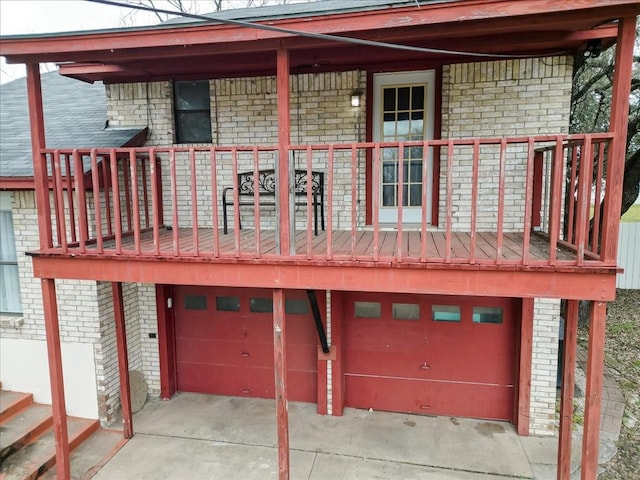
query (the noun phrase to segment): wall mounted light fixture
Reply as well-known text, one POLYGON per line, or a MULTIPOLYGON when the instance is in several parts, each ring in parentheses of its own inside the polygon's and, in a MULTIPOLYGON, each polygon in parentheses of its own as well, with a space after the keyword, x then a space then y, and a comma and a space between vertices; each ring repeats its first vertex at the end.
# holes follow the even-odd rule
POLYGON ((354 107, 359 107, 361 102, 361 97, 363 93, 361 90, 357 89, 351 93, 350 102, 351 100, 351 106, 354 107))
POLYGON ((592 40, 588 41, 587 45, 582 54, 584 58, 595 58, 599 57, 602 51, 602 45, 600 39, 595 39, 597 40, 592 40))

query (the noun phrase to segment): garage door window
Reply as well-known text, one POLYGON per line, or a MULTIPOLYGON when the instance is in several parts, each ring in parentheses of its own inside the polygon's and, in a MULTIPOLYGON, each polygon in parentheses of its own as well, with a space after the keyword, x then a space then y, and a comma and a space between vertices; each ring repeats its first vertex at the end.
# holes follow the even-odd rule
POLYGON ((184 298, 184 306, 185 310, 207 310, 207 297, 203 295, 186 295, 184 298))
POLYGON ((501 324, 503 321, 503 313, 502 308, 498 307, 473 307, 473 323, 480 323, 501 324))
POLYGON ((440 305, 432 305, 432 315, 433 321, 446 322, 460 322, 461 318, 460 307, 458 306, 440 305))
POLYGON ((354 304, 354 316, 357 318, 381 318, 381 306, 380 302, 365 302, 356 301, 354 304))
POLYGON ((394 319, 399 320, 420 320, 420 304, 396 303, 392 303, 392 315, 394 319))
POLYGON ((273 298, 250 298, 250 311, 254 313, 273 313, 273 298))
POLYGON ((216 296, 216 309, 219 311, 232 311, 236 312, 240 311, 240 301, 239 297, 235 296, 216 296))

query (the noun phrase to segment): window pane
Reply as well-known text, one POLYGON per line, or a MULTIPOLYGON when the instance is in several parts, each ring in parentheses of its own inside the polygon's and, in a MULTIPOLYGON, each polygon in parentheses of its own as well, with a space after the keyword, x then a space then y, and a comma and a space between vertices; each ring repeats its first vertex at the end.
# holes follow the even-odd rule
POLYGON ((396 185, 383 185, 382 193, 383 197, 383 206, 396 206, 396 201, 395 197, 396 185))
POLYGON ((473 307, 473 315, 472 319, 474 323, 484 323, 501 324, 503 321, 503 315, 502 308, 498 307, 473 307))
POLYGON ((180 81, 175 83, 176 108, 180 110, 209 110, 210 106, 209 80, 203 80, 205 81, 186 82, 180 81))
POLYGON ((285 299, 285 313, 290 314, 307 315, 309 312, 309 304, 307 300, 299 299, 285 299))
POLYGON ((422 202, 422 184, 412 184, 410 187, 410 197, 409 206, 421 206, 422 202))
POLYGON ((212 137, 210 119, 210 113, 208 112, 179 112, 176 114, 177 126, 177 143, 211 143, 212 137))
POLYGON ((412 89, 412 110, 422 110, 424 107, 424 94, 425 86, 413 86, 412 89))
POLYGON ((240 311, 240 301, 239 297, 233 296, 216 296, 216 309, 219 311, 240 311))
POLYGON ((398 93, 398 110, 409 110, 410 106, 410 87, 402 87, 397 89, 398 93))
POLYGON ((354 303, 354 314, 356 318, 381 318, 381 304, 378 302, 358 302, 358 301, 354 303))
POLYGON ((397 162, 383 162, 383 183, 392 183, 396 182, 397 176, 396 178, 397 162))
POLYGON ((392 315, 394 319, 405 320, 420 320, 420 304, 392 303, 392 315))
POLYGON ((384 98, 383 102, 384 106, 384 111, 387 112, 392 111, 392 112, 396 110, 395 94, 396 92, 394 88, 385 88, 383 96, 384 98))
POLYGON ((256 313, 273 313, 273 298, 250 298, 250 311, 256 313))
POLYGON ((184 308, 187 310, 207 310, 207 297, 204 295, 186 295, 184 299, 184 308))
MULTIPOLYGON (((410 181, 413 182, 421 183, 422 179, 422 161, 412 161, 410 169, 410 181)), ((420 152, 415 152, 416 156, 412 158, 420 158, 422 153, 421 147, 414 147, 420 149, 420 152)), ((412 156, 415 154, 412 152, 412 156)))
MULTIPOLYGON (((0 261, 5 262, 17 262, 14 231, 11 210, 0 210, 0 261)), ((3 197, 8 197, 8 194, 3 197)))
POLYGON ((432 317, 434 321, 455 322, 461 322, 460 306, 440 305, 432 305, 432 317))
POLYGON ((22 311, 19 283, 18 269, 17 265, 9 265, 5 264, 0 266, 0 312, 9 313, 21 313, 22 311))

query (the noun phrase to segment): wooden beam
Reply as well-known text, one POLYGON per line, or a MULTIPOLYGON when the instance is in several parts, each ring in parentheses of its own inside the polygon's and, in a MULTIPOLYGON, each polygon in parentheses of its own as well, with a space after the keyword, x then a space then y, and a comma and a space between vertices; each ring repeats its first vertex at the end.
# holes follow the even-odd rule
POLYGON ((122 416, 124 431, 124 437, 128 439, 133 437, 133 427, 129 375, 129 368, 127 344, 126 333, 126 323, 124 307, 123 291, 121 282, 112 282, 112 289, 116 339, 118 358, 118 366, 120 385, 120 391, 122 416))
POLYGON ((571 480, 571 449, 572 439, 573 405, 574 396, 577 340, 578 312, 579 300, 568 300, 564 329, 564 343, 560 413, 560 421, 558 447, 557 480, 571 480))
POLYGON ((55 283, 54 279, 43 278, 41 281, 47 350, 52 402, 53 425, 56 444, 56 472, 58 480, 70 480, 70 457, 63 374, 62 357, 55 283))
POLYGON ((286 351, 286 338, 284 300, 284 290, 280 289, 274 289, 273 294, 273 302, 274 354, 275 392, 277 425, 278 447, 279 480, 289 480, 289 438, 288 413, 286 351))
POLYGON ((277 93, 278 115, 278 181, 279 229, 280 249, 278 253, 287 254, 295 247, 291 242, 290 235, 289 180, 289 163, 290 125, 289 64, 289 51, 280 48, 277 52, 277 93))
POLYGON ((615 271, 579 269, 515 269, 511 266, 489 270, 478 266, 471 268, 460 265, 399 268, 388 264, 375 267, 360 261, 357 265, 338 262, 295 263, 291 262, 239 262, 233 261, 213 262, 208 259, 197 259, 172 262, 165 258, 133 259, 124 255, 116 257, 86 258, 79 257, 33 256, 34 276, 44 278, 59 278, 150 283, 158 284, 272 288, 311 289, 400 293, 465 295, 531 298, 539 297, 577 299, 584 298, 607 301, 615 299, 616 285, 615 271))
POLYGON ((620 19, 616 49, 615 66, 611 104, 611 113, 610 130, 614 135, 610 146, 607 167, 607 181, 602 235, 601 254, 605 261, 616 261, 622 197, 622 192, 626 151, 626 143, 629 107, 629 96, 633 65, 633 55, 635 36, 636 16, 620 19))
POLYGON ((169 308, 169 303, 173 301, 170 285, 156 284, 156 301, 158 330, 157 335, 159 354, 159 361, 161 390, 160 395, 162 399, 170 399, 176 392, 176 370, 173 308, 169 308))
POLYGON ((529 436, 530 422, 530 404, 533 342, 534 304, 534 299, 530 298, 523 298, 521 310, 520 337, 519 362, 519 370, 517 408, 517 414, 516 423, 518 435, 525 436, 529 436))
POLYGON ((586 374, 587 378, 585 401, 585 416, 582 449, 581 480, 595 480, 597 476, 598 464, 599 441, 604 365, 605 330, 606 320, 606 302, 592 302, 591 306, 588 348, 587 370, 586 374))
POLYGON ((47 165, 44 156, 39 152, 46 147, 40 71, 39 64, 26 64, 28 107, 29 111, 32 153, 36 194, 36 201, 38 216, 39 238, 41 248, 52 247, 52 234, 48 175, 47 165))

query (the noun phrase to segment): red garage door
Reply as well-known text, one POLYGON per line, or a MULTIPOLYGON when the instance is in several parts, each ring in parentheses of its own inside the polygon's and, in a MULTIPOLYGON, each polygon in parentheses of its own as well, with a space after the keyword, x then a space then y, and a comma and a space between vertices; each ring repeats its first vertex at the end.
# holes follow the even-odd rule
MULTIPOLYGON (((201 287, 175 287, 175 326, 177 385, 179 391, 195 392, 236 396, 274 398, 273 337, 272 293, 268 290, 244 289, 217 289, 201 287)), ((317 335, 314 322, 305 292, 286 292, 286 350, 288 370, 288 398, 294 401, 317 402, 317 335)))
POLYGON ((516 359, 515 322, 516 300, 497 298, 444 297, 354 293, 345 297, 345 405, 391 411, 509 420, 513 420, 514 390, 516 359))

